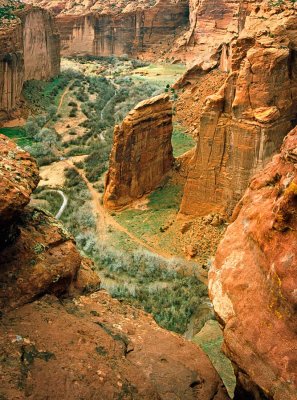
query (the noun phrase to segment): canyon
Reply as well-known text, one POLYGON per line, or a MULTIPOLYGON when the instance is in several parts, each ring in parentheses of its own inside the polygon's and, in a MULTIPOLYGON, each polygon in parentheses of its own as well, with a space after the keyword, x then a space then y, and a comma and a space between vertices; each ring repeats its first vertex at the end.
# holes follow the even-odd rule
MULTIPOLYGON (((17 145, 0 133, 0 248, 1 368, 3 379, 0 395, 7 399, 24 398, 77 399, 102 398, 134 399, 269 400, 297 400, 296 276, 297 134, 296 122, 297 90, 297 25, 296 6, 288 1, 275 4, 255 0, 125 1, 35 1, 17 12, 17 19, 0 28, 0 120, 19 116, 25 103, 24 82, 29 81, 33 102, 26 98, 26 106, 32 114, 23 131, 27 146, 17 145), (236 378, 236 391, 222 372, 212 354, 214 344, 200 348, 176 333, 182 333, 191 340, 206 322, 205 330, 209 329, 211 318, 224 337, 223 350, 232 364, 236 378), (42 208, 55 210, 54 192, 64 190, 69 202, 62 219, 75 237, 70 234, 63 224, 42 208), (179 80, 161 74, 163 66, 142 63, 139 59, 171 61, 175 78, 181 61, 190 67, 179 80), (20 146, 33 151, 45 175, 41 189, 36 160, 20 146), (43 114, 37 115, 34 107, 38 97, 43 99, 43 114), (67 57, 60 75, 60 53, 67 57), (54 77, 53 81, 37 87, 35 81, 46 81, 54 77), (202 290, 208 285, 209 297, 202 290), (199 300, 192 295, 193 286, 199 300)), ((215 341, 221 361, 220 341, 215 341)))
POLYGON ((21 95, 24 83, 29 80, 35 79, 37 80, 48 79, 57 75, 60 71, 60 38, 52 17, 47 11, 37 7, 27 6, 23 9, 18 10, 17 15, 18 19, 7 26, 0 26, 0 52, 1 56, 0 63, 0 119, 5 119, 10 116, 13 111, 17 111, 21 104, 21 95))
POLYGON ((4 136, 0 135, 1 172, 6 174, 0 187, 1 203, 0 226, 14 232, 6 243, 1 242, 0 258, 1 308, 1 373, 2 377, 1 396, 5 398, 49 397, 54 399, 63 395, 64 399, 92 398, 100 393, 100 398, 145 399, 168 399, 172 398, 222 400, 228 398, 219 376, 204 353, 197 347, 179 336, 161 329, 150 316, 110 298, 104 291, 99 291, 100 281, 89 260, 82 258, 75 246, 74 241, 60 222, 40 210, 27 206, 31 193, 39 181, 36 163, 29 155, 4 136))

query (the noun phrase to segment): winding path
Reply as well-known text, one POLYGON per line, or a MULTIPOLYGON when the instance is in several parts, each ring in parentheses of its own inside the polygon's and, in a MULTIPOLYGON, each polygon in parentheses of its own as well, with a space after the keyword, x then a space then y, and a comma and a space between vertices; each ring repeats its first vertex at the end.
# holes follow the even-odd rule
POLYGON ((62 197, 63 201, 63 202, 58 212, 55 217, 55 218, 59 220, 62 216, 68 204, 68 199, 66 195, 60 190, 55 190, 53 191, 57 193, 62 197))
POLYGON ((175 256, 162 250, 154 248, 142 240, 137 237, 126 228, 117 222, 106 210, 101 203, 101 197, 99 193, 94 189, 92 184, 89 181, 82 170, 77 168, 71 161, 67 160, 67 165, 74 169, 75 169, 84 181, 90 193, 92 198, 93 208, 97 215, 96 221, 96 225, 97 231, 99 237, 102 241, 106 239, 106 233, 108 229, 108 226, 112 226, 116 230, 121 232, 125 234, 135 243, 145 248, 151 252, 157 254, 162 257, 167 259, 175 256))

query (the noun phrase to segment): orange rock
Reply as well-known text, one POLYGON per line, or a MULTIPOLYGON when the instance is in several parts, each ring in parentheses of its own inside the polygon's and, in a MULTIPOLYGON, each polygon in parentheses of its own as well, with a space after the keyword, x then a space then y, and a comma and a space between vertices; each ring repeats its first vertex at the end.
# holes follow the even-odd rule
POLYGON ((168 173, 172 168, 174 160, 171 139, 173 129, 172 124, 172 105, 168 94, 163 94, 149 99, 138 104, 127 116, 124 120, 121 126, 115 126, 114 140, 106 182, 104 201, 105 206, 110 209, 118 209, 128 205, 134 201, 149 193, 161 185, 168 173))
POLYGON ((12 218, 16 213, 21 211, 29 203, 31 193, 36 187, 39 181, 39 177, 37 165, 28 153, 19 148, 16 144, 3 135, 0 134, 0 216, 0 227, 12 218))
POLYGON ((296 262, 297 258, 297 242, 296 238, 297 222, 297 180, 296 159, 287 156, 297 152, 297 130, 296 128, 286 137, 280 154, 274 157, 264 170, 253 178, 248 189, 234 212, 234 221, 229 227, 219 247, 214 264, 209 273, 209 291, 216 312, 224 326, 225 352, 237 367, 238 383, 238 391, 246 395, 250 392, 256 397, 278 400, 297 400, 297 336, 296 332, 297 320, 297 298, 296 294, 297 280, 296 262))
POLYGON ((291 5, 287 5, 277 14, 274 7, 269 8, 265 2, 263 7, 258 9, 247 18, 245 28, 240 35, 230 46, 230 59, 231 71, 224 85, 217 94, 206 99, 200 121, 200 132, 198 138, 196 152, 190 163, 189 172, 181 207, 181 213, 192 215, 204 215, 214 212, 231 215, 236 203, 241 197, 252 175, 264 166, 279 149, 283 139, 296 123, 297 86, 294 72, 297 67, 294 49, 297 49, 297 39, 290 33, 297 29, 297 16, 291 5))
POLYGON ((9 117, 11 112, 20 105, 20 99, 23 86, 25 81, 34 79, 39 80, 48 79, 56 75, 60 72, 60 39, 53 19, 47 11, 37 7, 27 6, 24 9, 17 11, 18 19, 7 26, 0 27, 0 120, 9 117))

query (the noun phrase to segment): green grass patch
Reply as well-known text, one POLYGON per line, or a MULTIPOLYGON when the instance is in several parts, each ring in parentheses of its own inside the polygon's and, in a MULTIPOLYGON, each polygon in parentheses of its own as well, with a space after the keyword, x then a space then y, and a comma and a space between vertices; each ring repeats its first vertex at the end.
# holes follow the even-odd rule
POLYGON ((137 236, 143 238, 146 236, 155 235, 160 233, 160 229, 169 221, 173 214, 177 213, 178 211, 182 196, 182 187, 179 185, 173 185, 169 183, 164 186, 165 187, 158 189, 149 196, 148 210, 126 210, 120 213, 115 216, 119 223, 126 227, 137 236))
POLYGON ((195 142, 193 138, 185 132, 185 130, 180 126, 175 126, 174 129, 172 137, 172 145, 173 147, 174 157, 178 157, 190 150, 195 146, 195 142))
POLYGON ((3 134, 17 143, 18 146, 23 147, 32 145, 32 138, 28 137, 28 136, 25 130, 21 127, 7 127, 5 128, 0 128, 0 133, 3 134))
POLYGON ((226 387, 231 398, 235 397, 234 396, 234 392, 236 384, 236 380, 231 362, 224 354, 222 350, 223 339, 223 335, 217 321, 211 320, 206 323, 204 328, 193 338, 193 342, 199 345, 206 354, 207 354, 215 368, 221 377, 226 387))

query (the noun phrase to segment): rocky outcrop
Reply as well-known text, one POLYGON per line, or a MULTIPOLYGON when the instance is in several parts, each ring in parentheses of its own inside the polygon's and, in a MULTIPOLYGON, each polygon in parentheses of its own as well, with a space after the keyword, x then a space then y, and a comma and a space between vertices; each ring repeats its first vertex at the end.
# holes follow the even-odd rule
POLYGON ((132 202, 151 192, 163 183, 165 177, 172 168, 174 160, 171 139, 173 129, 172 122, 172 105, 168 94, 162 94, 140 103, 128 114, 121 125, 115 127, 114 140, 106 182, 104 201, 105 206, 110 209, 118 209, 127 206, 132 202))
POLYGON ((0 145, 0 174, 6 179, 0 189, 1 206, 0 211, 0 227, 14 226, 14 235, 6 242, 1 241, 0 252, 0 300, 1 316, 0 339, 1 377, 1 398, 12 399, 38 398, 79 400, 83 398, 110 399, 168 400, 173 398, 183 400, 227 400, 228 397, 220 379, 208 359, 200 349, 177 335, 163 330, 145 313, 112 299, 103 291, 99 291, 100 281, 90 261, 81 258, 73 239, 58 221, 41 211, 25 206, 38 181, 35 164, 28 154, 22 151, 13 143, 1 136, 0 145))
POLYGON ((180 212, 185 214, 200 215, 216 212, 230 215, 236 203, 242 195, 252 174, 264 166, 279 149, 284 137, 296 123, 297 88, 296 83, 297 60, 296 56, 297 44, 296 38, 297 18, 293 6, 287 5, 276 9, 265 3, 262 7, 254 11, 247 19, 245 28, 240 35, 230 46, 230 58, 231 72, 224 85, 216 94, 207 98, 202 112, 196 154, 192 160, 180 212))
POLYGON ((191 64, 197 65, 201 64, 205 66, 213 66, 219 62, 222 55, 221 65, 225 71, 229 68, 226 62, 228 54, 226 45, 235 37, 240 33, 244 26, 245 20, 254 5, 262 2, 258 0, 245 0, 241 1, 227 0, 189 0, 189 16, 190 28, 176 41, 175 45, 168 55, 182 60, 191 64))
POLYGON ((245 399, 252 395, 257 399, 297 400, 297 336, 296 332, 297 316, 297 299, 296 295, 297 279, 296 261, 297 255, 297 242, 296 238, 297 220, 297 130, 296 128, 286 137, 280 154, 274 157, 264 170, 253 178, 248 189, 234 212, 233 222, 229 227, 219 247, 214 264, 209 272, 209 285, 210 295, 216 312, 224 326, 225 352, 237 367, 238 385, 238 395, 245 399))
POLYGON ((159 0, 153 3, 145 1, 125 2, 103 2, 99 1, 87 2, 74 2, 70 1, 62 2, 45 1, 35 0, 33 3, 54 11, 57 15, 56 20, 61 34, 62 56, 83 55, 108 56, 113 55, 121 56, 125 54, 132 56, 160 57, 163 52, 169 48, 180 32, 181 28, 186 27, 188 23, 188 0, 159 0))
POLYGON ((40 80, 50 78, 58 74, 60 70, 60 42, 56 27, 52 18, 47 11, 41 9, 36 7, 26 6, 24 9, 17 11, 18 19, 0 29, 0 119, 7 118, 12 110, 16 108, 19 103, 24 81, 34 79, 40 80))

